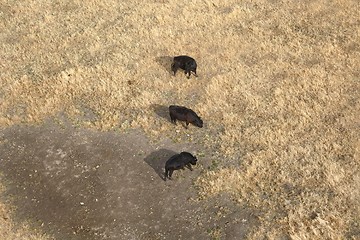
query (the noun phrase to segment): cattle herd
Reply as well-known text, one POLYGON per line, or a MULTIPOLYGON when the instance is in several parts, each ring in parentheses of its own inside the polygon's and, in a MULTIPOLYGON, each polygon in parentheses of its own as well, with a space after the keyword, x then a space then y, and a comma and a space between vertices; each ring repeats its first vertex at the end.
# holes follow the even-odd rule
MULTIPOLYGON (((165 175, 164 180, 171 179, 174 170, 184 169, 186 167, 192 171, 191 165, 196 165, 197 158, 190 153, 186 152, 182 152, 173 156, 168 159, 165 165, 165 175)), ((169 112, 171 121, 176 125, 176 120, 182 121, 186 121, 186 128, 188 128, 189 123, 201 128, 203 127, 203 122, 201 118, 192 110, 183 106, 169 105, 169 112)), ((197 78, 196 70, 197 66, 196 61, 192 58, 188 56, 175 56, 171 68, 175 76, 176 73, 179 68, 183 70, 189 79, 192 72, 197 78)))

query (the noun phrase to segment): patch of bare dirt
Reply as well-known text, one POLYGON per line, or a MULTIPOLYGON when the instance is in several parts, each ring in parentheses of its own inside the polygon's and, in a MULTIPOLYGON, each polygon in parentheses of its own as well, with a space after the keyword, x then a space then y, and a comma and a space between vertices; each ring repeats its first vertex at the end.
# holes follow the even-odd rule
POLYGON ((6 190, 1 196, 10 204, 15 206, 14 217, 19 222, 27 221, 35 229, 40 229, 56 239, 207 239, 220 233, 219 228, 225 230, 220 234, 227 234, 227 239, 238 239, 246 234, 251 226, 256 223, 256 218, 250 211, 236 207, 229 197, 225 195, 206 201, 198 201, 193 182, 209 162, 204 158, 199 157, 199 164, 191 171, 187 170, 174 172, 173 180, 163 181, 164 163, 172 155, 181 151, 197 152, 201 146, 186 144, 176 144, 167 139, 152 145, 141 131, 134 131, 121 134, 114 132, 105 133, 68 127, 61 128, 52 124, 37 127, 15 126, 1 132, 2 143, 0 146, 1 170, 7 183, 6 190))

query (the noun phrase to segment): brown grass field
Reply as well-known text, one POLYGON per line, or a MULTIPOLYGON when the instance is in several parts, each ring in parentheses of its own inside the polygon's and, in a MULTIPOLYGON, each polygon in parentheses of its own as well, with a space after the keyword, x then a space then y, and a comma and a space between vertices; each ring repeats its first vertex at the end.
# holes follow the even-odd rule
MULTIPOLYGON (((23 1, 3 0, 0 4, 0 125, 2 129, 16 125, 38 125, 51 117, 60 123, 65 115, 76 127, 119 132, 140 128, 154 141, 162 136, 173 137, 174 127, 156 114, 154 109, 173 104, 190 106, 204 119, 205 127, 200 130, 190 126, 188 133, 201 132, 196 138, 174 137, 174 141, 196 141, 212 151, 216 164, 197 178, 195 184, 201 201, 227 192, 240 207, 255 209, 260 213, 260 224, 253 228, 247 239, 360 239, 360 4, 358 0, 268 1, 261 0, 227 1, 191 0, 184 3, 171 0, 118 1, 34 0, 23 1), (197 60, 199 77, 187 79, 180 71, 175 77, 170 73, 171 56, 188 54, 197 60)), ((0 202, 0 235, 9 239, 47 239, 46 235, 12 220, 11 205, 0 202)))

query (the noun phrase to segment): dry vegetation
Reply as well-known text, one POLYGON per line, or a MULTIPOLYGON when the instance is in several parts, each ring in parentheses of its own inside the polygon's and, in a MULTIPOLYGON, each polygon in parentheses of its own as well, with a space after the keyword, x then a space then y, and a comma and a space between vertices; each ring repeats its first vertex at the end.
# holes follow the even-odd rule
POLYGON ((260 211, 260 225, 248 239, 260 239, 266 236, 272 239, 288 236, 292 239, 339 239, 360 237, 360 136, 360 22, 358 1, 230 1, 189 0, 186 5, 171 0, 145 1, 14 1, 6 0, 0 3, 0 62, 1 70, 0 93, 0 126, 5 127, 22 123, 29 124, 40 123, 51 116, 58 120, 63 113, 79 126, 105 130, 121 130, 140 127, 151 136, 173 135, 173 126, 154 112, 154 105, 184 104, 199 112, 205 122, 203 143, 225 157, 219 158, 220 168, 205 173, 196 182, 202 197, 209 197, 225 191, 231 193, 240 206, 250 207, 260 211), (199 61, 198 78, 187 79, 179 73, 173 78, 166 67, 167 57, 180 54, 189 54, 199 61))

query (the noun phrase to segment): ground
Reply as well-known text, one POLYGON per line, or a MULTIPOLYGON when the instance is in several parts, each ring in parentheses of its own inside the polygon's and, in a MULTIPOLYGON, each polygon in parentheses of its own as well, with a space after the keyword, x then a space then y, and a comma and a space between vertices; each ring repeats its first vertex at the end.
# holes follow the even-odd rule
POLYGON ((154 145, 149 143, 142 132, 134 132, 122 134, 97 132, 75 129, 71 127, 60 128, 51 124, 38 127, 13 127, 3 132, 2 139, 6 139, 0 150, 2 158, 3 176, 7 183, 6 199, 16 206, 16 219, 21 222, 30 221, 31 227, 43 229, 48 235, 61 239, 209 239, 209 232, 218 227, 226 227, 229 237, 244 236, 248 230, 249 224, 254 224, 255 217, 245 210, 240 211, 229 201, 222 201, 221 210, 227 209, 227 212, 220 213, 219 199, 206 203, 198 201, 192 182, 203 166, 198 167, 192 171, 175 172, 172 180, 164 181, 164 164, 169 157, 183 150, 194 151, 196 147, 172 143, 167 139, 154 145), (233 235, 235 221, 240 221, 236 226, 240 232, 233 235))
POLYGON ((0 3, 0 233, 1 239, 189 239, 360 239, 360 120, 360 36, 359 1, 289 1, 229 1, 189 0, 186 5, 171 0, 145 1, 97 1, 59 0, 21 1, 5 0, 0 3), (189 150, 198 157, 199 163, 193 170, 176 171, 173 181, 162 180, 163 163, 171 154, 189 150), (167 107, 174 104, 187 106, 199 114, 204 121, 204 128, 170 123, 167 107), (198 77, 187 78, 180 70, 174 77, 170 69, 173 56, 187 54, 196 59, 198 77))

